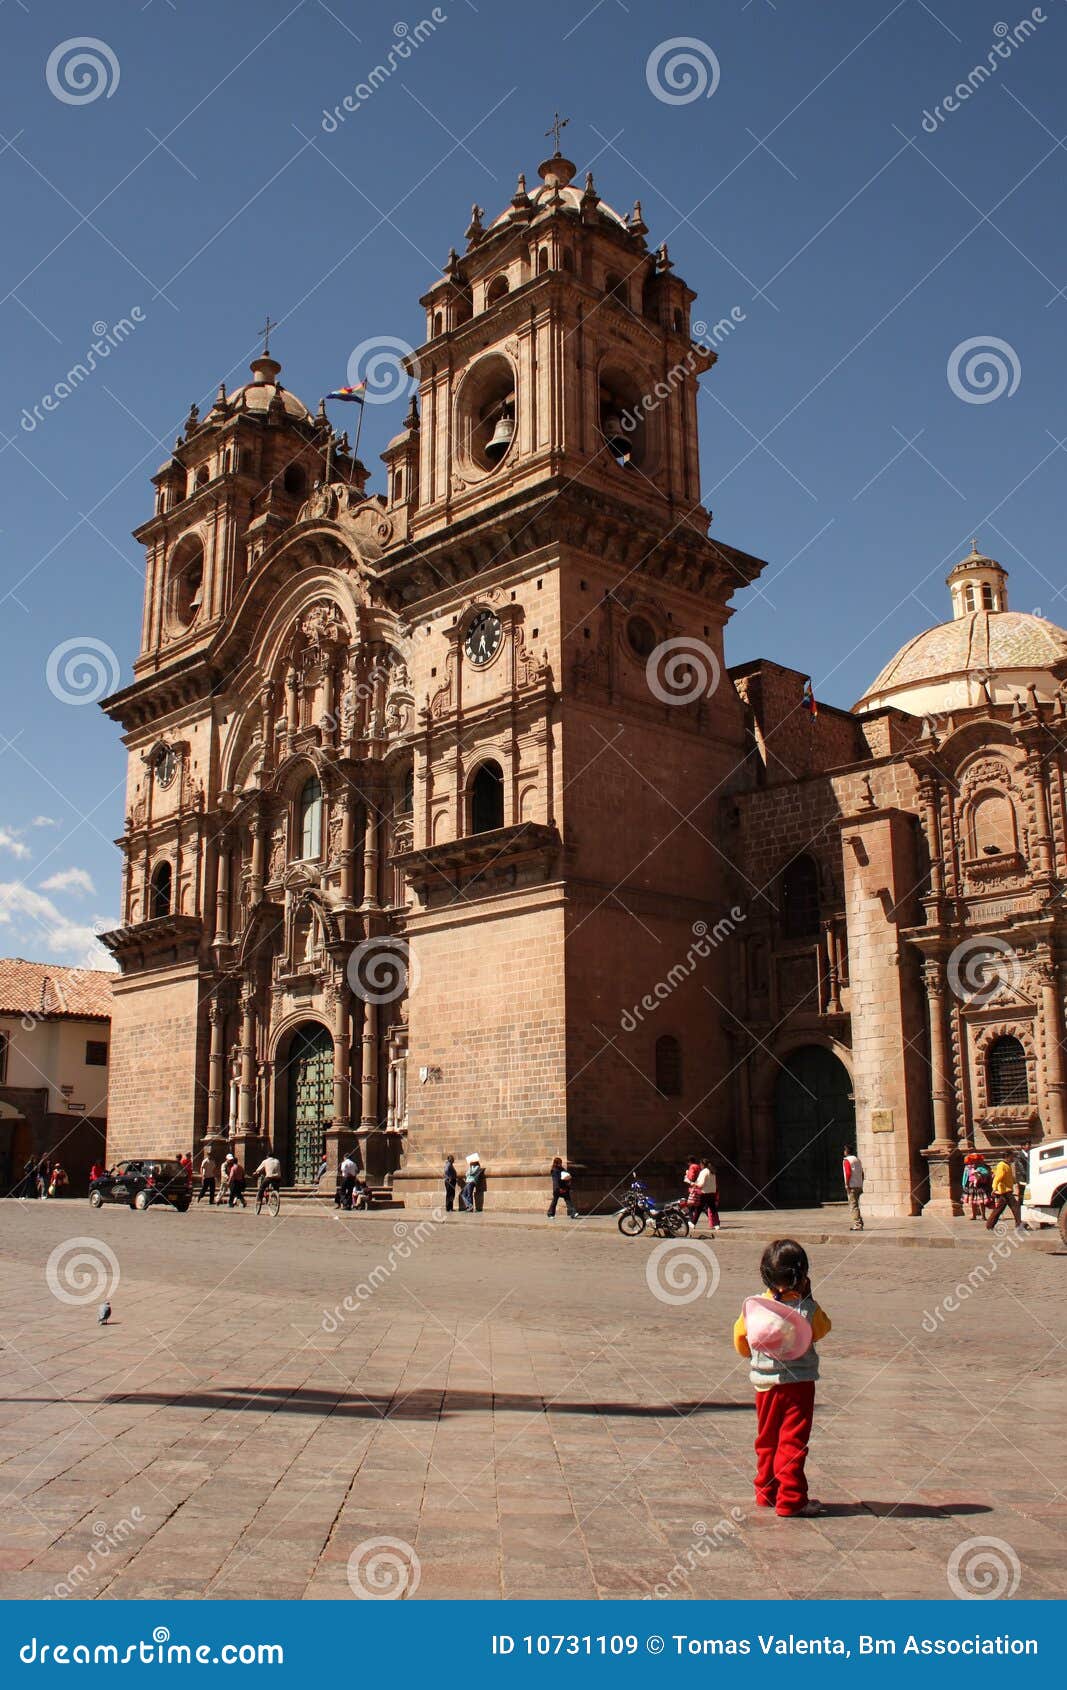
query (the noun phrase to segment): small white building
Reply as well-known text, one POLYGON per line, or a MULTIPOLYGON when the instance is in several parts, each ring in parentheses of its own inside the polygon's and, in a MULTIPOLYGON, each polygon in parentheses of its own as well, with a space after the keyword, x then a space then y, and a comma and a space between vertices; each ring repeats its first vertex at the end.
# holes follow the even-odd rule
POLYGON ((111 1007, 111 974, 102 971, 15 959, 0 959, 0 1193, 6 1195, 21 1179, 26 1162, 44 1157, 61 1162, 69 1175, 71 1192, 84 1192, 91 1163, 105 1160, 111 1007))

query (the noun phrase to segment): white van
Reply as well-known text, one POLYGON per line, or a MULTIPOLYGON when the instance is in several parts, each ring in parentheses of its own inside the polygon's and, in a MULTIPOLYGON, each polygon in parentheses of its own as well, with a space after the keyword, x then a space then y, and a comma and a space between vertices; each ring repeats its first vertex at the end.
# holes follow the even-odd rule
POLYGON ((1023 1196, 1023 1218, 1037 1224, 1057 1224, 1062 1238, 1067 1244, 1067 1138, 1034 1146, 1030 1152, 1028 1177, 1023 1196))

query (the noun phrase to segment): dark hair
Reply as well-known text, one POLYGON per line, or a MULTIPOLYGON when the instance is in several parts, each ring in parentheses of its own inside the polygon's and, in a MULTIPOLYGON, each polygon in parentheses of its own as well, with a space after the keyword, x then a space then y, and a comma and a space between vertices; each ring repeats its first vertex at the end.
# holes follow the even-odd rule
POLYGON ((809 1277, 809 1264, 806 1252, 799 1243, 791 1239, 778 1239, 768 1245, 762 1255, 760 1266, 761 1279, 768 1289, 798 1291, 803 1287, 809 1277))

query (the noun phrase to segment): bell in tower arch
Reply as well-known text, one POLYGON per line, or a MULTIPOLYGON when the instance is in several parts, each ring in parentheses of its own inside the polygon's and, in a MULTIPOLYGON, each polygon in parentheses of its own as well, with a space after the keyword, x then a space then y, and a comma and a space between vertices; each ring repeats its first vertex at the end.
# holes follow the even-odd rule
POLYGON ((493 465, 500 462, 512 444, 515 432, 515 415, 513 398, 508 398, 502 404, 493 431, 485 446, 485 455, 493 465))

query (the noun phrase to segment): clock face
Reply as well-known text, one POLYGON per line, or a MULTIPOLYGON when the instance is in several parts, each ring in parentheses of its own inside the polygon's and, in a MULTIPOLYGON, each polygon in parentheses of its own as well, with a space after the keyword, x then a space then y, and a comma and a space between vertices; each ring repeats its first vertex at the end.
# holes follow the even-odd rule
POLYGON ((160 785, 165 788, 170 786, 176 776, 179 765, 179 753, 171 746, 162 746, 156 756, 156 776, 160 785))
POLYGON ((464 641, 465 650, 472 663, 481 666, 489 662, 500 646, 502 635, 502 628, 499 619, 491 610, 484 609, 476 613, 469 626, 464 641))

